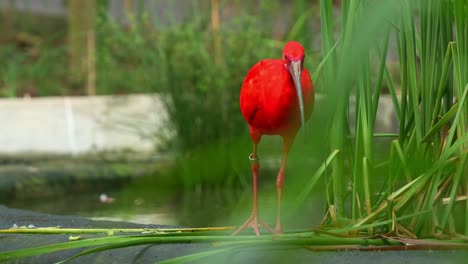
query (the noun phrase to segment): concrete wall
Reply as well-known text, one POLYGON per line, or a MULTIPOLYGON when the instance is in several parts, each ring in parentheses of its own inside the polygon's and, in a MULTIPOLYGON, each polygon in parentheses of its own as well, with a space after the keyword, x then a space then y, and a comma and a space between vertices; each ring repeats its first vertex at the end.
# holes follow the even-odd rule
POLYGON ((157 131, 163 134, 167 133, 165 122, 167 116, 162 103, 158 97, 149 95, 113 96, 82 97, 60 97, 13 99, 0 99, 0 153, 42 152, 62 154, 77 154, 89 151, 100 150, 98 151, 108 150, 131 149, 137 151, 150 151, 161 143, 151 136, 157 131))

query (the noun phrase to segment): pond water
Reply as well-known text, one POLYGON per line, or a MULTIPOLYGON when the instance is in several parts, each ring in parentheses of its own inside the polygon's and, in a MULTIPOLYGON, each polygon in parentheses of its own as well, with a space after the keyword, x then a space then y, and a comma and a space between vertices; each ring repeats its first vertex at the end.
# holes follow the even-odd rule
MULTIPOLYGON (((199 189, 182 191, 178 188, 159 188, 150 177, 141 177, 120 189, 89 193, 73 194, 63 197, 52 197, 30 200, 13 200, 5 205, 12 207, 31 210, 39 212, 64 215, 77 215, 98 220, 104 220, 125 221, 146 224, 160 224, 190 226, 191 227, 240 225, 249 216, 252 206, 252 196, 251 187, 232 189, 223 188, 209 189, 199 189), (100 201, 100 196, 103 192, 114 201, 105 203, 100 201)), ((319 224, 323 213, 323 203, 318 202, 312 197, 297 210, 290 210, 295 191, 286 186, 284 193, 283 219, 293 228, 310 227, 319 224)), ((259 212, 268 223, 274 223, 276 210, 276 199, 275 178, 268 177, 267 181, 261 183, 259 191, 259 212)))

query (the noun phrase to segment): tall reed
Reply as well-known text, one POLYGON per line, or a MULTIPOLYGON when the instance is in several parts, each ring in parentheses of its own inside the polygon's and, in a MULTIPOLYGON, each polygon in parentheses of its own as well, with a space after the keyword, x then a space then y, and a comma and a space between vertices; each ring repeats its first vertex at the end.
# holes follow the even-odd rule
POLYGON ((327 97, 325 105, 331 114, 332 122, 330 129, 330 149, 340 153, 331 163, 329 210, 335 221, 346 223, 345 219, 351 219, 353 228, 362 227, 362 232, 375 232, 375 230, 364 228, 364 224, 391 219, 393 223, 378 231, 393 232, 410 236, 420 236, 439 233, 468 233, 467 182, 468 133, 466 125, 468 114, 466 98, 468 89, 468 43, 467 2, 462 0, 449 1, 423 0, 417 1, 403 0, 377 3, 365 0, 351 0, 342 6, 340 30, 334 29, 338 22, 332 20, 332 0, 321 0, 323 57, 329 56, 321 74, 320 84, 326 86, 327 97), (399 135, 375 133, 375 126, 380 97, 386 85, 392 99, 394 111, 399 123, 399 135), (388 64, 389 52, 398 53, 400 81, 395 80, 389 72, 388 64), (388 137, 388 155, 383 160, 376 157, 376 140, 381 137, 388 137), (349 96, 355 97, 355 124, 349 128, 349 96), (395 219, 416 212, 422 212, 402 222, 395 219), (336 43, 336 52, 328 53, 336 43), (333 32, 339 32, 336 38, 333 32))

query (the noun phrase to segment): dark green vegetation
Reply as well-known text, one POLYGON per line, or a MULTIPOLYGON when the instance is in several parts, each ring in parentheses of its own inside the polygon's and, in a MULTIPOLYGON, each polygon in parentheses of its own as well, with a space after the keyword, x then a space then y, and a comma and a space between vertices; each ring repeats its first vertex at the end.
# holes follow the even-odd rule
POLYGON ((341 20, 342 32, 339 39, 334 39, 332 34, 334 26, 331 22, 331 13, 324 1, 322 7, 322 26, 324 55, 337 43, 337 50, 325 66, 323 80, 330 98, 336 98, 337 104, 327 103, 332 116, 330 149, 341 151, 331 164, 331 179, 328 198, 330 218, 329 223, 333 225, 350 219, 352 228, 356 230, 367 224, 383 221, 390 221, 387 225, 376 229, 369 228, 366 233, 391 232, 412 237, 420 237, 439 234, 454 235, 468 234, 467 180, 468 136, 467 130, 468 106, 466 99, 468 88, 468 17, 466 1, 402 1, 377 4, 364 1, 353 1, 343 6, 341 20), (374 133, 377 105, 384 83, 392 96, 395 110, 399 120, 400 133, 396 135, 381 135, 394 138, 388 147, 391 153, 382 160, 376 158, 375 142, 378 135, 374 133), (396 43, 399 57, 401 90, 397 90, 385 65, 389 43, 396 43), (357 100, 355 129, 351 130, 347 127, 347 97, 350 93, 355 95, 357 100), (346 210, 346 203, 352 204, 350 210, 346 210), (350 192, 346 189, 350 182, 350 192))
MULTIPOLYGON (((283 240, 267 236, 257 239, 249 237, 181 236, 171 234, 126 238, 122 237, 80 242, 67 246, 101 246, 97 251, 142 243, 200 241, 223 242, 219 250, 192 257, 206 256, 240 246, 268 243, 293 246, 315 245, 317 234, 326 233, 326 240, 320 240, 321 245, 331 243, 342 249, 346 244, 372 244, 366 237, 384 234, 388 237, 375 243, 388 243, 396 240, 398 245, 423 243, 441 246, 448 242, 447 247, 467 247, 468 225, 468 102, 468 3, 463 0, 417 0, 375 1, 359 0, 343 1, 339 15, 335 18, 331 0, 321 0, 320 4, 322 53, 319 67, 307 65, 312 70, 317 90, 325 95, 323 100, 317 102, 316 110, 308 125, 309 135, 300 134, 296 140, 286 174, 286 189, 298 191, 287 210, 303 207, 306 198, 319 193, 318 201, 327 204, 323 223, 314 233, 302 232, 285 235, 283 240), (384 91, 390 94, 398 121, 399 134, 375 133, 378 102, 384 91), (398 58, 398 76, 391 75, 387 63, 395 54, 398 58), (356 99, 354 121, 350 120, 348 110, 351 95, 356 99)), ((144 54, 145 59, 163 62, 160 91, 168 95, 170 114, 178 136, 172 146, 183 151, 183 160, 180 166, 182 183, 187 187, 234 185, 239 182, 249 183, 247 156, 250 150, 246 128, 237 111, 238 88, 250 65, 260 57, 275 57, 280 53, 281 42, 271 40, 271 35, 242 29, 250 20, 223 25, 217 30, 206 31, 209 20, 200 14, 192 21, 176 26, 177 31, 159 32, 155 41, 160 41, 152 53, 144 54), (242 40, 242 51, 233 52, 239 45, 237 40, 242 40)), ((289 36, 283 36, 280 40, 310 36, 309 29, 299 17, 289 36)), ((62 245, 3 254, 4 257, 20 257, 59 249, 62 245)), ((264 141, 259 153, 262 159, 272 148, 264 141)), ((313 62, 313 56, 308 56, 307 63, 313 62)))

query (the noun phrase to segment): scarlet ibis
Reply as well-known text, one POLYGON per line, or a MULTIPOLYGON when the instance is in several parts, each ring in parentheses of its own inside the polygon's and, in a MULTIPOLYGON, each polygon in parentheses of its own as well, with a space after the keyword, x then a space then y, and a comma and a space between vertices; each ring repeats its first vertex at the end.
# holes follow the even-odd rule
POLYGON ((284 46, 282 59, 266 59, 259 62, 250 69, 243 83, 240 94, 240 108, 243 116, 249 125, 250 135, 253 142, 253 152, 249 156, 253 177, 253 207, 251 215, 247 220, 233 235, 237 234, 247 227, 251 227, 258 236, 260 233, 257 225, 263 226, 271 232, 282 233, 281 220, 281 200, 285 166, 289 150, 298 131, 309 117, 314 105, 314 87, 309 72, 305 69, 303 64, 305 56, 303 47, 299 42, 291 41, 284 46), (277 191, 277 215, 275 231, 272 231, 266 223, 259 219, 258 214, 257 189, 257 181, 259 166, 259 159, 257 153, 257 147, 264 134, 269 135, 280 135, 283 139, 283 148, 281 164, 276 183, 277 191))

